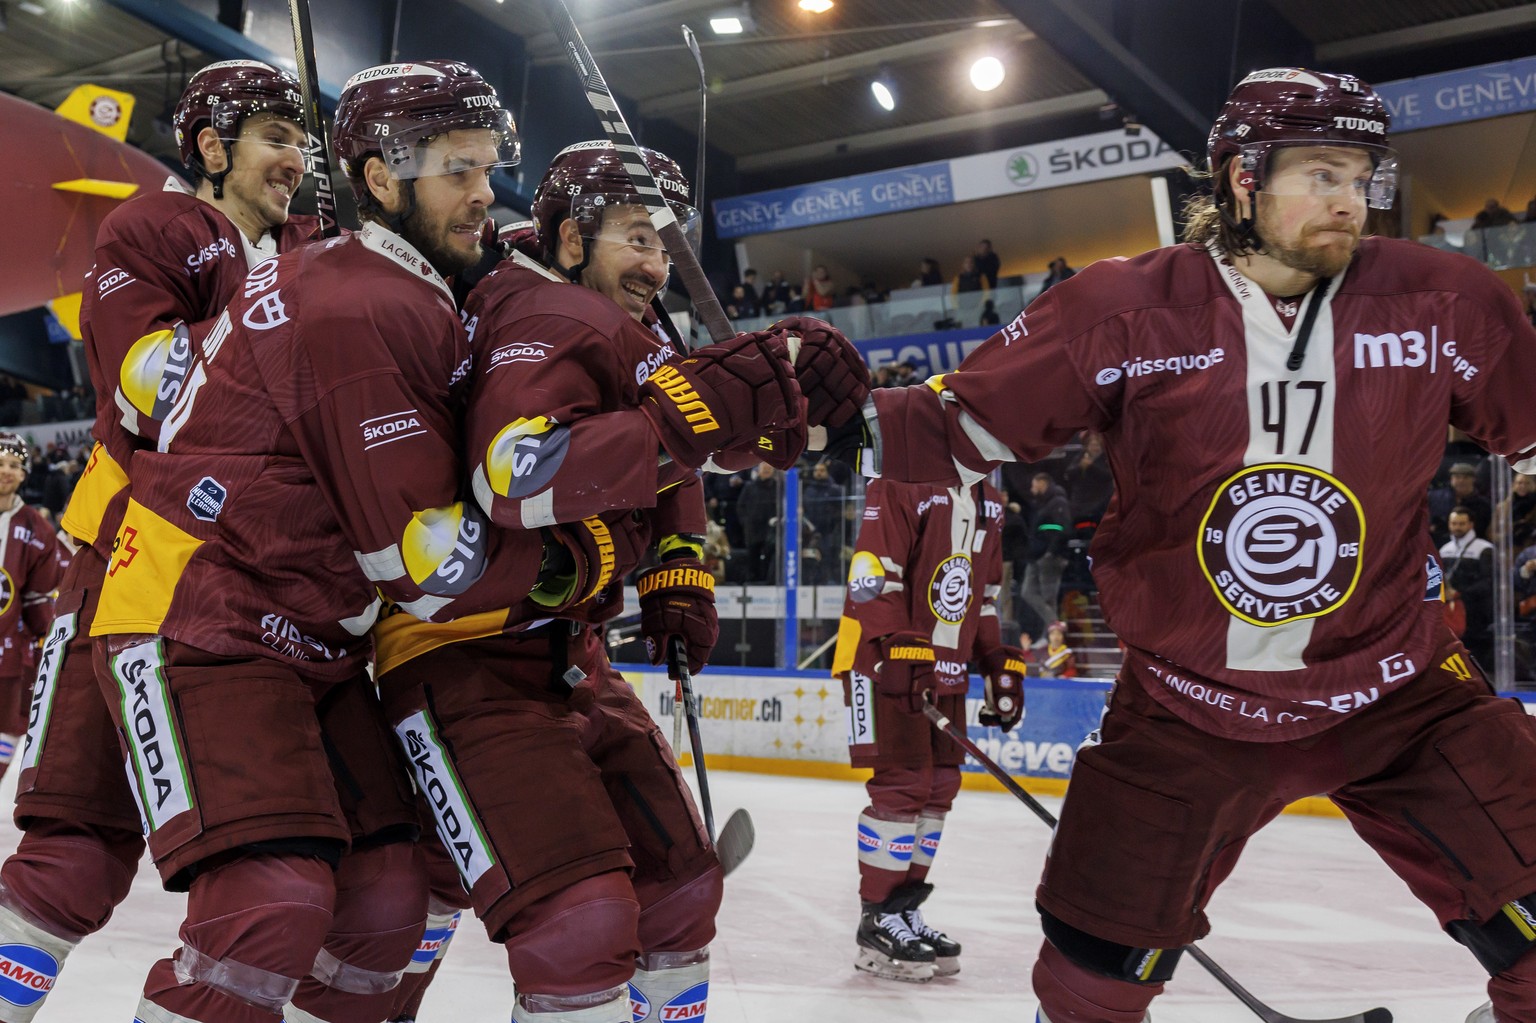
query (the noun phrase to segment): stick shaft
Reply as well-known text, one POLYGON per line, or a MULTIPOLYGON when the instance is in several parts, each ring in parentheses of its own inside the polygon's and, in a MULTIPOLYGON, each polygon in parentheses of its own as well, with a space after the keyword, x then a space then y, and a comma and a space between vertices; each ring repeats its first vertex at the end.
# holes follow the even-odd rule
POLYGON ((289 0, 295 53, 303 107, 308 155, 315 186, 316 203, 322 237, 336 237, 340 230, 331 171, 328 140, 320 104, 320 93, 310 15, 309 0, 289 0))
POLYGON ((715 844, 716 834, 703 747, 700 731, 697 706, 685 648, 682 640, 674 637, 668 660, 671 672, 680 684, 691 749, 699 791, 700 806, 711 846, 715 844))
POLYGON ((664 241, 669 256, 712 340, 724 341, 735 333, 682 230, 640 154, 638 146, 597 65, 581 36, 563 0, 547 0, 547 7, 554 28, 574 69, 582 80, 584 91, 608 138, 619 152, 625 169, 650 215, 653 225, 664 241))

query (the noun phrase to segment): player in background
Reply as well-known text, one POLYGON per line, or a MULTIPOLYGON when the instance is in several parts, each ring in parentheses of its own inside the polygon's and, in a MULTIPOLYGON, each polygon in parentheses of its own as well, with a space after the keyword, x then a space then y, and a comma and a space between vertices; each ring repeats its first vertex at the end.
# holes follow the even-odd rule
POLYGON ((953 720, 964 721, 970 659, 979 663, 986 687, 980 722, 1010 731, 1024 714, 1024 651, 1002 643, 996 602, 1000 592, 1003 496, 988 482, 946 488, 875 479, 869 484, 832 669, 841 679, 848 708, 851 764, 875 770, 865 785, 871 802, 858 818, 858 859, 862 913, 856 933, 856 968, 889 979, 923 982, 959 972, 961 945, 924 920, 920 907, 934 890, 927 878, 960 783, 965 751, 934 728, 921 711, 926 697, 953 720))
POLYGON ((25 735, 31 685, 32 648, 47 634, 52 617, 53 597, 62 574, 56 552, 55 530, 42 513, 23 502, 19 493, 30 465, 29 444, 15 432, 0 432, 0 777, 9 767, 18 744, 25 735))
MULTIPOLYGON (((633 1018, 702 1018, 707 1003, 709 950, 722 888, 719 864, 670 749, 635 693, 608 662, 599 625, 622 610, 622 576, 639 562, 636 549, 567 610, 491 616, 441 627, 391 616, 379 628, 381 693, 424 789, 449 776, 458 783, 437 806, 438 828, 491 940, 504 944, 518 994, 512 1018, 520 1023, 626 1023, 633 1018), (507 785, 512 776, 539 779, 537 784, 507 785)), ((465 309, 475 363, 467 427, 472 493, 494 523, 511 529, 594 528, 635 521, 658 561, 638 577, 643 633, 655 664, 680 640, 690 669, 702 669, 718 635, 711 576, 700 561, 706 518, 696 468, 715 457, 766 457, 790 465, 801 449, 806 424, 795 370, 781 333, 746 334, 687 353, 675 338, 645 325, 669 273, 669 258, 613 146, 595 141, 568 147, 555 157, 536 191, 532 209, 538 258, 519 250, 477 286, 465 309)), ((639 151, 684 228, 697 228, 686 179, 670 157, 639 151)), ((825 341, 802 342, 804 363, 832 355, 825 341)), ((812 391, 812 419, 831 403, 824 385, 812 391)))
POLYGON ((180 155, 195 186, 191 192, 171 177, 163 191, 134 197, 110 213, 99 230, 94 265, 87 275, 81 321, 87 361, 98 403, 94 448, 59 526, 75 553, 59 587, 57 614, 39 659, 18 783, 16 822, 24 833, 19 846, 0 870, 0 941, 48 982, 19 987, 0 1001, 0 1021, 23 1023, 36 1015, 71 948, 103 926, 126 895, 144 848, 140 817, 124 771, 124 756, 92 665, 90 626, 130 486, 126 472, 133 451, 155 446, 159 430, 218 312, 235 294, 251 264, 317 237, 317 219, 288 214, 288 201, 303 175, 300 85, 292 75, 253 60, 211 63, 193 75, 172 114, 180 155))
POLYGON ((961 364, 926 387, 873 393, 870 452, 886 477, 920 481, 973 480, 1002 460, 1034 458, 1083 427, 1104 433, 1116 494, 1091 546, 1104 609, 1127 654, 1098 745, 1081 750, 1037 895, 1046 939, 1033 973, 1041 1020, 1136 1023, 1172 973, 1182 946, 1209 931, 1205 907, 1251 836, 1296 797, 1327 792, 1355 829, 1490 973, 1489 1000, 1470 1021, 1536 1021, 1536 845, 1536 732, 1520 704, 1498 698, 1442 619, 1439 569, 1429 537, 1425 496, 1451 422, 1490 450, 1524 459, 1536 445, 1536 334, 1507 285, 1476 261, 1408 241, 1361 237, 1369 208, 1390 207, 1397 179, 1385 105, 1368 84, 1349 76, 1280 67, 1252 73, 1236 85, 1208 137, 1212 193, 1191 205, 1185 244, 1092 265, 1050 290, 961 364))
POLYGON ((432 61, 368 68, 347 81, 336 115, 335 146, 365 222, 359 232, 255 265, 203 343, 203 355, 161 431, 157 450, 136 451, 129 470, 134 484, 94 622, 95 653, 114 683, 153 855, 165 886, 190 892, 180 949, 152 967, 139 1010, 145 1021, 270 1021, 286 1013, 288 1020, 373 1023, 389 1013, 397 983, 422 937, 427 884, 412 843, 419 830, 408 777, 369 680, 370 631, 384 596, 421 617, 447 618, 513 603, 542 586, 581 586, 598 558, 594 547, 557 535, 495 532, 459 494, 459 401, 469 369, 467 341, 445 277, 478 262, 493 168, 517 162, 517 132, 491 85, 463 63, 432 61))

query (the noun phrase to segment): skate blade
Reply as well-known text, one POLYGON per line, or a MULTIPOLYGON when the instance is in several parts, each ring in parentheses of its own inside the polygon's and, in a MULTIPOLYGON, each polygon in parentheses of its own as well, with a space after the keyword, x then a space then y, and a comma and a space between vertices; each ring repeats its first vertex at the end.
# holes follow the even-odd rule
POLYGON ((958 974, 961 970, 960 960, 958 956, 946 957, 941 956, 936 959, 935 968, 935 977, 946 977, 958 974))
POLYGON ((884 979, 915 983, 928 983, 936 974, 936 964, 931 962, 909 962, 893 960, 879 953, 860 947, 855 962, 856 969, 884 979))

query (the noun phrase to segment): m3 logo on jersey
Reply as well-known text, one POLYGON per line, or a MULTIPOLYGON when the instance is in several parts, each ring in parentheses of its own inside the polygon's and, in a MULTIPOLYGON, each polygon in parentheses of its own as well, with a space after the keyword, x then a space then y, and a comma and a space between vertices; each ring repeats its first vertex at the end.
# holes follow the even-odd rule
POLYGON ((1246 467, 1219 485, 1204 518, 1195 544, 1199 563, 1218 600, 1235 617, 1262 628, 1328 614, 1349 599, 1360 576, 1365 528, 1364 515, 1358 500, 1339 480, 1319 470, 1299 465, 1275 463, 1246 467))
POLYGON ((672 401, 696 435, 716 430, 721 427, 709 406, 702 400, 695 389, 679 371, 670 365, 664 365, 648 378, 672 401))
POLYGON ((972 564, 968 555, 957 553, 947 558, 936 567, 929 588, 930 609, 937 620, 956 625, 962 622, 970 606, 972 597, 972 564))
POLYGON ((197 520, 207 522, 216 522, 223 508, 228 495, 227 489, 210 476, 204 476, 190 489, 186 503, 188 509, 197 520))
POLYGON ((1440 341, 1437 323, 1429 326, 1428 336, 1419 330, 1373 334, 1356 332, 1354 336, 1354 365, 1355 369, 1393 367, 1419 368, 1427 366, 1430 372, 1449 372, 1470 382, 1481 370, 1462 354, 1455 340, 1440 341))
POLYGON ((1464 657, 1458 653, 1453 653, 1439 665, 1441 669, 1451 674, 1457 679, 1464 682, 1472 680, 1473 674, 1470 667, 1464 657))
POLYGON ((34 1005, 45 997, 55 984, 60 966, 57 959, 42 948, 24 944, 0 944, 0 999, 17 1006, 24 1007, 34 1005))
POLYGON ((365 451, 399 440, 428 433, 421 423, 415 408, 362 421, 359 425, 361 430, 365 451))

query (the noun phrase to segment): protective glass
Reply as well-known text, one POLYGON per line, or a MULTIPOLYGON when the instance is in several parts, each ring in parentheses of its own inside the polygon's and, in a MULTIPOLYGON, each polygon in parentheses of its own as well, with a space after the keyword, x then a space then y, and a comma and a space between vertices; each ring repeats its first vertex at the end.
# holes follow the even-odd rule
POLYGON ((1364 202, 1374 209, 1389 209, 1393 204, 1398 183, 1398 160, 1394 151, 1375 152, 1348 146, 1312 146, 1302 158, 1295 160, 1280 160, 1279 155, 1286 147, 1266 145, 1252 145, 1242 149, 1243 166, 1250 171, 1263 166, 1262 191, 1272 195, 1327 197, 1347 195, 1364 202), (1362 167, 1359 157, 1363 153, 1372 161, 1368 168, 1362 167))
MULTIPOLYGON (((628 206, 644 209, 633 194, 587 193, 573 198, 571 215, 580 228, 583 237, 626 245, 637 250, 667 251, 666 245, 647 217, 633 217, 624 222, 616 222, 617 218, 604 218, 603 212, 610 208, 628 206)), ((676 218, 689 247, 697 255, 701 247, 702 223, 698 210, 690 206, 669 201, 668 205, 676 218)))
POLYGON ((383 158, 394 174, 403 179, 482 172, 493 168, 514 166, 520 162, 521 152, 520 139, 514 127, 510 113, 499 110, 495 127, 478 126, 447 130, 425 138, 419 136, 382 141, 383 158))

